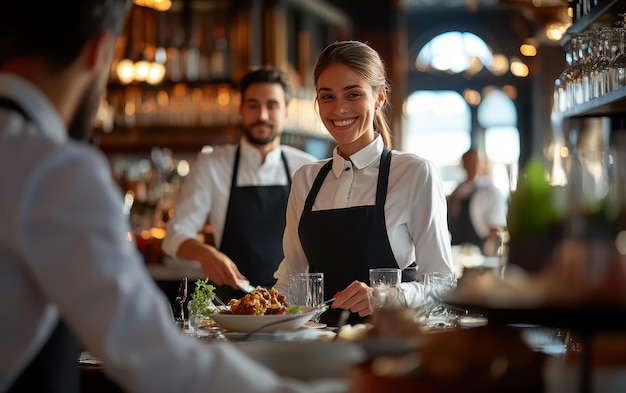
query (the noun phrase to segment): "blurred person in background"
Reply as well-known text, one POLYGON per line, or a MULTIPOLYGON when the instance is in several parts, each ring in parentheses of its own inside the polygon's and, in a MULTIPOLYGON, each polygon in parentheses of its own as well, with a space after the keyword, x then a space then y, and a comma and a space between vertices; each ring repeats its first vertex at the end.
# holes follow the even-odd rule
POLYGON ((339 41, 327 46, 318 57, 314 72, 314 77, 321 120, 337 144, 332 158, 303 166, 295 175, 287 209, 287 222, 284 238, 285 257, 276 273, 278 291, 287 290, 289 274, 304 272, 323 272, 325 298, 336 297, 329 310, 321 315, 321 322, 336 325, 341 309, 351 310, 349 324, 359 323, 370 314, 369 296, 372 291, 369 285, 369 268, 398 268, 404 271, 401 287, 409 305, 417 304, 423 298, 423 286, 415 281, 417 275, 430 272, 454 273, 446 219, 446 203, 440 176, 434 164, 413 154, 391 149, 391 135, 385 110, 389 100, 389 86, 383 61, 377 52, 365 43, 357 41, 339 41))
POLYGON ((0 286, 2 325, 0 342, 0 392, 51 392, 74 393, 79 391, 79 355, 82 348, 101 359, 106 374, 128 392, 311 392, 314 387, 284 380, 234 349, 230 343, 202 344, 182 335, 172 320, 167 300, 148 273, 134 243, 125 239, 130 227, 122 208, 122 194, 113 182, 107 160, 98 150, 83 141, 91 131, 94 114, 107 83, 116 41, 131 3, 126 0, 1 1, 0 6, 0 167, 0 218, 0 286))
POLYGON ((287 108, 290 98, 290 88, 286 75, 279 69, 272 67, 262 67, 248 72, 240 81, 241 101, 239 111, 242 123, 243 133, 238 144, 216 146, 211 153, 199 155, 183 185, 175 205, 173 218, 167 224, 163 250, 171 256, 199 261, 204 272, 217 287, 216 292, 226 303, 229 299, 242 297, 245 293, 239 289, 238 280, 247 280, 254 286, 272 287, 275 282, 273 274, 283 257, 282 240, 285 223, 285 212, 293 174, 302 164, 317 160, 313 156, 288 145, 281 145, 281 136, 288 115, 287 108), (197 235, 208 220, 213 227, 215 246, 199 241, 197 235))
POLYGON ((471 148, 462 155, 462 166, 466 174, 466 178, 448 197, 448 222, 451 238, 451 245, 471 244, 477 246, 484 255, 494 255, 499 243, 498 235, 500 230, 506 227, 506 203, 502 194, 488 177, 484 175, 485 167, 485 160, 481 153, 475 148, 471 148))

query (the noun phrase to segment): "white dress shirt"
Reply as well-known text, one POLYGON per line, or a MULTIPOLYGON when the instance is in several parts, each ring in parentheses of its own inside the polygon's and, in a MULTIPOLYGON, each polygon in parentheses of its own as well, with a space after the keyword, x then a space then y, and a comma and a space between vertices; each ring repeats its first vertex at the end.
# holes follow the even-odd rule
POLYGON ((63 124, 49 101, 35 86, 23 79, 0 72, 0 96, 10 98, 22 105, 33 121, 28 123, 17 111, 0 108, 0 222, 0 313, 3 317, 0 346, 0 392, 7 390, 44 345, 61 315, 86 349, 102 360, 107 374, 129 392, 265 392, 312 391, 298 383, 283 380, 235 350, 230 344, 205 345, 183 336, 172 321, 167 300, 147 272, 134 244, 126 238, 131 229, 122 210, 122 195, 112 181, 107 161, 99 151, 84 144, 69 141, 63 124))
MULTIPOLYGON (((221 243, 229 200, 234 161, 237 144, 216 146, 212 152, 199 154, 181 188, 176 204, 173 218, 169 221, 166 230, 166 236, 163 242, 163 250, 169 255, 175 257, 181 244, 191 238, 195 238, 208 219, 212 226, 215 243, 218 248, 221 243)), ((290 146, 284 145, 268 153, 264 161, 259 151, 242 137, 240 143, 241 149, 237 180, 237 186, 256 186, 287 185, 288 181, 281 156, 281 148, 284 153, 292 177, 296 170, 302 165, 317 160, 314 156, 290 146)))
MULTIPOLYGON (((454 272, 451 255, 447 223, 447 207, 440 176, 435 166, 428 161, 413 154, 393 150, 385 208, 385 220, 390 245, 399 267, 404 269, 415 260, 418 274, 433 272, 454 272)), ((312 208, 314 210, 342 209, 357 206, 374 205, 380 160, 383 148, 382 138, 378 136, 373 142, 350 157, 350 161, 344 160, 334 149, 332 170, 323 183, 312 208)), ((275 274, 277 281, 276 288, 284 293, 288 291, 288 274, 308 271, 309 265, 299 239, 298 228, 305 201, 311 189, 314 180, 326 160, 302 166, 294 176, 287 209, 287 220, 283 241, 285 257, 275 274)), ((423 287, 419 285, 403 285, 407 297, 412 301, 422 297, 423 287)))
MULTIPOLYGON (((475 231, 482 238, 486 238, 489 234, 491 228, 501 228, 506 227, 507 223, 506 218, 506 202, 501 192, 493 183, 490 179, 484 176, 479 176, 474 181, 462 183, 454 192, 454 201, 459 201, 465 199, 471 192, 475 191, 471 198, 469 205, 469 212, 471 221, 475 231)), ((451 209, 460 207, 450 206, 451 209)))

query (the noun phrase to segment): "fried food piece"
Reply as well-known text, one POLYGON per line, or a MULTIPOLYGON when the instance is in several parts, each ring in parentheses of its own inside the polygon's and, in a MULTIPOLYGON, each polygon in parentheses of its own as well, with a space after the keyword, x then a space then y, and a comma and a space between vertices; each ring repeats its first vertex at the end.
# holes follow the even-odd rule
POLYGON ((238 315, 262 315, 283 314, 286 312, 288 305, 285 296, 281 294, 274 288, 269 289, 258 287, 256 289, 242 297, 241 299, 232 299, 229 303, 231 313, 238 315))

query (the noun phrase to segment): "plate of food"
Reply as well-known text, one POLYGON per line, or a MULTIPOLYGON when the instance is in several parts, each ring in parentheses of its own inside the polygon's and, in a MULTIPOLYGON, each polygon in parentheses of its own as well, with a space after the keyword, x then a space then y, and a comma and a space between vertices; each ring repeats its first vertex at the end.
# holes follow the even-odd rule
POLYGON ((290 331, 295 330, 303 326, 316 312, 312 307, 302 307, 297 311, 292 313, 259 315, 247 315, 227 313, 213 314, 212 319, 224 329, 230 332, 257 332, 262 333, 282 331, 290 331))
POLYGON ((291 331, 299 329, 319 311, 314 307, 288 305, 283 295, 273 288, 266 289, 258 287, 240 299, 232 299, 229 303, 229 308, 213 315, 211 317, 220 327, 229 332, 262 333, 285 331, 291 331))

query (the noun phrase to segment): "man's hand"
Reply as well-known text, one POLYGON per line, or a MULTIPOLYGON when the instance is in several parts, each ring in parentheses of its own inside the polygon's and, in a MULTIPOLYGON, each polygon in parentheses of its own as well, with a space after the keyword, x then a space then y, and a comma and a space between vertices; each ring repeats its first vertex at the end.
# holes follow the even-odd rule
POLYGON ((209 277, 211 281, 217 285, 227 285, 235 289, 239 289, 237 283, 237 279, 247 279, 239 271, 236 265, 228 256, 212 246, 200 242, 194 239, 189 239, 182 243, 178 251, 178 256, 185 259, 196 260, 200 262, 204 274, 209 277))

